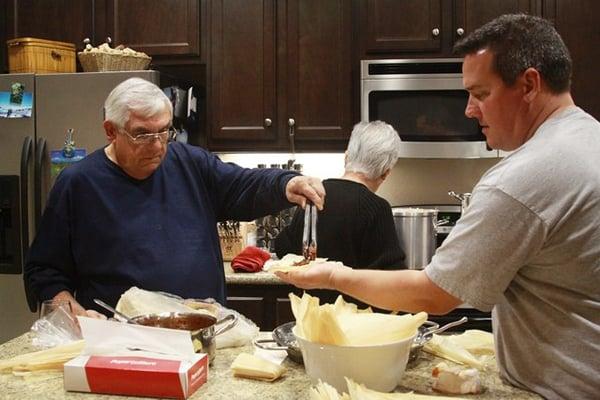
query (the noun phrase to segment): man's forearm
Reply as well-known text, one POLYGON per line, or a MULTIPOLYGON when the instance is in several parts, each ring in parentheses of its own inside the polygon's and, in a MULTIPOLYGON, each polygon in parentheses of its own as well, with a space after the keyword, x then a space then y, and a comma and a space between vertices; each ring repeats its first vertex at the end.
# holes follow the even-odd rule
POLYGON ((460 300, 444 291, 429 280, 424 271, 410 270, 389 271, 371 270, 353 270, 349 268, 340 268, 335 270, 331 277, 330 285, 335 289, 376 307, 395 311, 416 312, 423 311, 433 314, 445 314, 461 304, 460 300))

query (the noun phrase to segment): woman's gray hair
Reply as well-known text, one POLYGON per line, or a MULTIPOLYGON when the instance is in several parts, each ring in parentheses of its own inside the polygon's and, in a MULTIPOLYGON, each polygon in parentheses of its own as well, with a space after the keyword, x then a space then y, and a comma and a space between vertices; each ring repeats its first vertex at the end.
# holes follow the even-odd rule
POLYGON ((397 132, 391 125, 381 121, 373 121, 371 122, 360 122, 354 126, 347 149, 346 157, 345 170, 349 172, 363 173, 368 179, 375 179, 381 176, 388 170, 394 166, 400 154, 399 149, 401 141, 397 132))
POLYGON ((105 119, 113 123, 118 129, 123 129, 129 120, 132 113, 143 118, 150 118, 168 110, 172 119, 172 105, 169 99, 159 87, 152 83, 144 79, 135 77, 127 79, 115 87, 108 96, 104 104, 105 119))

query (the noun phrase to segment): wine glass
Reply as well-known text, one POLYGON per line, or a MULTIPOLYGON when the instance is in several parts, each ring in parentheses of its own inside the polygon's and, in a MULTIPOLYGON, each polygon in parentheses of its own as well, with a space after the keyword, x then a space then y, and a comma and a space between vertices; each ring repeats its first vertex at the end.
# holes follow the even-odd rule
POLYGON ((73 314, 71 304, 68 300, 55 300, 50 299, 50 300, 43 300, 40 306, 39 318, 43 318, 61 308, 67 315, 72 316, 73 314))

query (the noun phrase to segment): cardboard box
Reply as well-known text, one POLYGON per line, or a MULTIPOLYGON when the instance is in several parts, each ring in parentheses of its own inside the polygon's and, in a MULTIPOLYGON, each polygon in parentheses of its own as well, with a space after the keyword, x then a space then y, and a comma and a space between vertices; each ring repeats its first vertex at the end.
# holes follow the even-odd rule
POLYGON ((28 37, 11 39, 7 41, 9 73, 61 73, 76 72, 75 49, 75 45, 71 43, 53 41, 28 37))
POLYGON ((208 379, 208 355, 203 353, 195 353, 189 331, 151 327, 89 318, 79 316, 78 320, 85 340, 85 346, 81 355, 64 364, 64 386, 66 391, 71 391, 140 396, 185 399, 194 393, 208 379))
POLYGON ((201 353, 196 356, 195 362, 143 357, 123 356, 80 356, 64 364, 64 390, 71 391, 168 398, 186 399, 194 393, 202 384, 206 383, 208 375, 208 359, 207 354, 201 353))

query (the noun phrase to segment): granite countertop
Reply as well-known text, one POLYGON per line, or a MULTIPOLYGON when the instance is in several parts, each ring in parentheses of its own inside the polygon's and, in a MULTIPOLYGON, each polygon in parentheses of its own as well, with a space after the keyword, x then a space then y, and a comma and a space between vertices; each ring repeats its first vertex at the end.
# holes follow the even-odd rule
MULTIPOLYGON (((287 369, 286 374, 280 379, 271 383, 233 377, 229 366, 240 352, 253 352, 252 346, 218 350, 213 364, 209 369, 209 380, 190 399, 240 400, 251 399, 278 399, 283 400, 308 399, 311 383, 302 366, 287 359, 283 362, 287 369)), ((6 374, 0 374, 0 398, 25 400, 34 399, 84 399, 89 400, 115 398, 113 399, 139 399, 139 397, 131 397, 69 392, 64 391, 62 372, 53 372, 25 378, 6 374)), ((411 390, 417 393, 435 394, 430 390, 431 381, 430 377, 432 366, 441 360, 427 353, 422 353, 421 357, 412 367, 407 370, 401 384, 396 390, 402 392, 411 390)), ((482 373, 482 379, 487 389, 483 394, 468 396, 472 399, 541 399, 537 395, 503 384, 496 369, 482 373)), ((30 344, 30 334, 25 334, 0 345, 0 358, 7 358, 36 350, 30 344)))
POLYGON ((228 284, 253 285, 289 285, 288 283, 284 282, 272 273, 265 271, 251 273, 243 272, 234 272, 230 265, 230 262, 224 262, 224 266, 226 282, 228 284))

